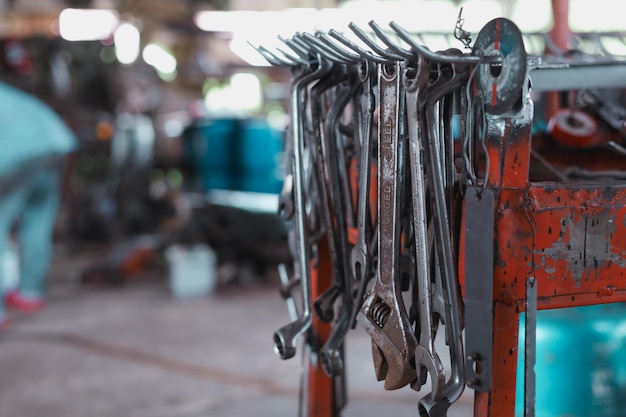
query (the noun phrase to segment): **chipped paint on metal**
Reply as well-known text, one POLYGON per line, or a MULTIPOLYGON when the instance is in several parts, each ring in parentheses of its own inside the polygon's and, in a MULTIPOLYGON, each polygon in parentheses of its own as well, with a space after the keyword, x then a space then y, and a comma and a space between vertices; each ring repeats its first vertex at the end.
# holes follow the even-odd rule
POLYGON ((565 261, 567 265, 567 273, 575 280, 575 288, 579 288, 583 279, 588 278, 596 278, 598 270, 613 264, 626 269, 626 251, 622 248, 617 248, 612 245, 611 237, 617 230, 615 213, 611 210, 605 209, 589 214, 583 214, 572 210, 569 216, 562 217, 561 228, 557 240, 547 249, 539 250, 535 249, 535 253, 538 257, 540 265, 549 276, 557 272, 557 262, 565 261))

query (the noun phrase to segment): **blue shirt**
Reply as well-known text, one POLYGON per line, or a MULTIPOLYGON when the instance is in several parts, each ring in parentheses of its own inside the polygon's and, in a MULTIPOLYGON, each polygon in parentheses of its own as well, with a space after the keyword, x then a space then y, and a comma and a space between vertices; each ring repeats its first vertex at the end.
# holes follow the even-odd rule
POLYGON ((78 143, 75 135, 55 111, 37 98, 5 83, 0 82, 0 176, 11 172, 19 168, 23 164, 41 158, 52 156, 62 156, 74 150, 78 143))

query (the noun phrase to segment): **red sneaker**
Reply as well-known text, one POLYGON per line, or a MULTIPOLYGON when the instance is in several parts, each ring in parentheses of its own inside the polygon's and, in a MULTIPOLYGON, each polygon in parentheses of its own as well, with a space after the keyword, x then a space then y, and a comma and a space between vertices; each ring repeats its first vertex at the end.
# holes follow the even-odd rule
POLYGON ((44 307, 44 302, 40 299, 33 299, 27 298, 23 296, 17 291, 12 291, 6 295, 6 302, 7 306, 16 310, 27 313, 32 313, 36 312, 40 310, 44 307))

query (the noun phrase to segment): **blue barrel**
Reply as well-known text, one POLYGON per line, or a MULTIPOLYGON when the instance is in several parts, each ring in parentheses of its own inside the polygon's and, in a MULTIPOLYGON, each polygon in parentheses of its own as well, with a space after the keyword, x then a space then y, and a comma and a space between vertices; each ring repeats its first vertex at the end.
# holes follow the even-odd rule
POLYGON ((238 160, 237 169, 237 188, 242 191, 247 191, 279 194, 284 178, 284 170, 281 156, 284 148, 283 133, 269 125, 265 119, 249 119, 242 122, 237 149, 238 160))
MULTIPOLYGON (((610 304, 540 311, 537 314, 536 377, 536 417, 621 417, 626 415, 626 303, 610 304)), ((520 337, 518 365, 516 403, 516 417, 523 417, 524 316, 522 315, 520 326, 520 337)))
POLYGON ((199 178, 200 185, 203 190, 220 189, 234 189, 236 185, 237 159, 237 145, 240 121, 235 118, 222 118, 218 119, 209 119, 197 121, 185 131, 185 158, 191 163, 199 178))

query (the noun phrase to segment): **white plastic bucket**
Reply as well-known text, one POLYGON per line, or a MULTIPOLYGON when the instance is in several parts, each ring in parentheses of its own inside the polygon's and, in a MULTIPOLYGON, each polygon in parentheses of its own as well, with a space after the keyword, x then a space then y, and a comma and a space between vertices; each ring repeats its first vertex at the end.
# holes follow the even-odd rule
POLYGON ((13 240, 9 240, 5 246, 4 253, 0 253, 0 294, 6 293, 17 288, 19 281, 20 268, 19 251, 17 245, 13 240))
POLYGON ((212 293, 216 285, 216 265, 217 257, 214 251, 208 246, 200 244, 189 246, 173 245, 166 249, 165 255, 169 265, 169 284, 172 295, 177 298, 188 298, 204 296, 212 293))

